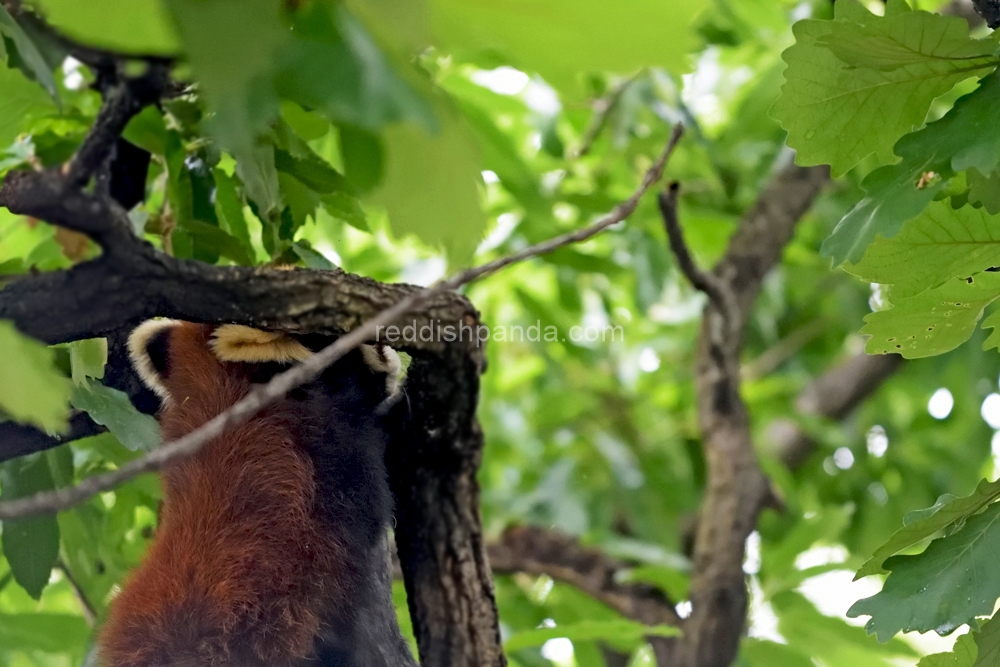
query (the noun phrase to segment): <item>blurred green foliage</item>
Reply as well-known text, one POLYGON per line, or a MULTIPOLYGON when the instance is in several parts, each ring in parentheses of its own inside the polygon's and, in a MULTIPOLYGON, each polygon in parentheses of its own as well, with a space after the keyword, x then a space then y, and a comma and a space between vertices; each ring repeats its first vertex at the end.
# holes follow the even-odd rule
MULTIPOLYGON (((828 0, 671 0, 632 2, 425 0, 421 2, 229 0, 36 0, 30 3, 73 40, 130 53, 178 56, 175 78, 197 84, 133 119, 124 136, 153 154, 145 202, 129 213, 138 233, 173 255, 219 264, 293 263, 312 268, 338 267, 377 279, 428 284, 453 267, 481 263, 585 224, 630 195, 678 120, 689 128, 665 175, 682 183, 682 223, 697 261, 710 266, 772 172, 790 158, 781 126, 767 114, 781 92, 788 46, 788 90, 808 68, 850 57, 870 77, 887 51, 850 50, 896 34, 889 22, 841 0, 836 24, 828 0)), ((903 517, 946 494, 969 495, 983 476, 993 478, 992 429, 979 414, 985 398, 996 394, 1000 363, 974 322, 935 353, 974 340, 941 356, 913 361, 841 424, 801 416, 795 396, 814 378, 864 348, 861 319, 879 336, 886 306, 887 290, 830 267, 819 247, 856 203, 896 194, 872 186, 893 145, 904 160, 883 170, 909 170, 906 132, 949 109, 954 71, 918 48, 892 74, 904 88, 922 66, 946 81, 882 129, 845 116, 819 119, 838 137, 870 128, 868 149, 798 144, 790 121, 816 124, 792 97, 774 107, 807 161, 856 167, 827 191, 804 219, 760 296, 746 335, 744 392, 763 464, 787 502, 785 513, 765 512, 747 558, 753 609, 738 663, 747 667, 913 664, 930 644, 878 643, 843 616, 852 602, 875 591, 846 585, 857 568, 902 526, 903 517), (789 471, 778 461, 768 430, 778 419, 793 420, 820 443, 805 465, 789 471), (945 388, 954 407, 928 414, 928 399, 945 388)), ((622 226, 467 287, 468 295, 501 340, 489 342, 479 415, 488 440, 481 472, 483 517, 490 537, 512 524, 532 523, 560 530, 637 565, 627 576, 659 586, 684 601, 689 567, 682 539, 696 514, 706 479, 691 375, 702 299, 677 272, 652 197, 622 226)), ((160 493, 155 476, 144 476, 57 517, 3 524, 0 564, 0 667, 79 665, 112 596, 153 536, 160 493)), ((70 402, 108 424, 110 432, 0 466, 0 498, 62 487, 136 457, 156 436, 153 427, 103 384, 99 346, 74 344, 46 352, 0 322, 0 416, 59 429, 70 402)), ((58 165, 74 152, 100 108, 91 73, 43 33, 25 29, 1 12, 0 171, 58 165)), ((654 664, 636 625, 573 588, 541 576, 514 575, 496 580, 502 627, 515 666, 604 667, 603 646, 627 653, 632 667, 654 664)), ((64 269, 99 253, 92 242, 0 209, 0 284, 19 273, 64 269)), ((922 198, 912 218, 939 192, 989 202, 996 188, 996 160, 976 154, 961 164, 942 152, 945 179, 969 167, 967 187, 903 193, 922 198)), ((943 255, 928 248, 901 273, 932 306, 943 255)), ((911 226, 890 242, 880 238, 852 272, 882 282, 893 244, 920 234, 911 226)), ((885 555, 915 550, 941 529, 958 535, 966 514, 941 511, 913 541, 897 540, 885 555)), ((943 33, 976 64, 965 76, 984 75, 991 52, 949 22, 943 33)), ((936 202, 914 225, 986 216, 936 202)), ((879 218, 860 248, 897 223, 879 218)), ((899 18, 936 31, 935 17, 899 18)), ((397 585, 396 603, 407 629, 404 593, 397 585)), ((921 0, 919 9, 935 10, 941 2, 921 0)), ((990 249, 996 235, 973 239, 990 249)))

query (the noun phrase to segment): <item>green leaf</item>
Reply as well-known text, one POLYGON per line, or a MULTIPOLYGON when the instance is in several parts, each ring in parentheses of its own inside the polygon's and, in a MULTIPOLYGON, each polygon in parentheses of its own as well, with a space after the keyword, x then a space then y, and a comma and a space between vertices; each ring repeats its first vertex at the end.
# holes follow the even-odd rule
POLYGON ((851 617, 866 615, 871 616, 865 628, 884 642, 900 631, 934 631, 944 635, 982 615, 990 614, 1000 593, 1000 571, 996 567, 996 555, 1000 550, 1000 504, 993 504, 977 515, 970 517, 962 529, 950 536, 934 540, 922 554, 895 556, 883 564, 890 572, 881 591, 874 596, 857 601, 846 614, 851 617))
POLYGON ((869 282, 892 285, 892 301, 916 295, 926 289, 936 287, 950 279, 967 277, 995 266, 1000 266, 1000 216, 990 216, 986 210, 966 206, 956 210, 946 201, 932 202, 925 211, 904 225, 902 232, 890 239, 879 237, 871 245, 860 263, 846 266, 848 271, 869 282))
POLYGON ((176 133, 171 133, 168 138, 166 160, 168 176, 166 186, 166 196, 170 207, 170 211, 177 226, 181 228, 193 219, 194 198, 191 174, 186 163, 187 154, 185 149, 176 133))
POLYGON ((0 320, 0 353, 4 361, 0 365, 0 408, 19 421, 29 422, 51 432, 57 432, 65 425, 69 410, 70 383, 54 368, 52 351, 40 343, 18 333, 11 322, 0 320))
POLYGON ((844 21, 834 21, 830 34, 819 40, 821 45, 831 50, 840 60, 849 65, 889 71, 920 63, 933 67, 941 61, 952 61, 955 67, 975 66, 983 59, 996 54, 996 44, 988 40, 970 40, 968 22, 961 18, 922 11, 910 11, 908 4, 896 2, 894 6, 898 11, 889 11, 884 19, 867 21, 863 24, 844 21))
POLYGON ((106 338, 94 338, 71 342, 69 346, 71 367, 71 376, 74 384, 80 386, 86 383, 86 377, 98 379, 104 378, 104 371, 108 356, 108 346, 106 338))
POLYGON ((563 626, 538 628, 517 633, 506 640, 503 648, 508 652, 515 652, 524 648, 541 645, 553 638, 567 638, 572 641, 637 639, 648 636, 659 636, 663 637, 680 636, 680 629, 664 625, 650 626, 624 619, 599 621, 583 621, 563 626))
POLYGON ((266 222, 277 216, 283 206, 275 161, 275 148, 270 144, 261 142, 236 151, 232 154, 236 160, 236 175, 242 180, 247 197, 255 203, 266 222))
POLYGON ((647 65, 681 72, 689 70, 688 53, 694 49, 696 36, 690 27, 694 19, 708 4, 699 0, 683 2, 605 2, 601 0, 540 0, 528 3, 517 0, 433 0, 430 4, 432 30, 439 46, 449 51, 475 55, 506 54, 512 65, 529 72, 537 72, 560 91, 581 98, 580 73, 607 72, 630 73, 647 65))
POLYGON ((170 18, 164 9, 160 0, 89 0, 85 4, 73 0, 35 0, 32 4, 39 7, 49 23, 67 36, 86 44, 111 50, 131 53, 168 55, 178 52, 178 42, 170 18))
POLYGON ((883 565, 886 559, 902 551, 975 514, 1000 497, 1000 481, 992 482, 981 480, 973 494, 959 498, 951 498, 943 496, 935 506, 919 512, 911 512, 904 518, 904 527, 896 531, 885 544, 879 547, 858 571, 855 580, 869 575, 887 573, 883 565))
POLYGON ((284 201, 288 204, 283 212, 283 216, 290 215, 292 226, 286 229, 287 225, 283 225, 281 237, 290 240, 294 238, 296 230, 305 222, 307 217, 313 215, 320 204, 320 196, 314 191, 295 178, 283 172, 278 175, 284 201))
POLYGON ((318 113, 304 110, 299 104, 285 100, 281 102, 281 115, 289 125, 300 138, 305 141, 312 141, 326 135, 330 130, 331 126, 328 120, 318 113))
POLYGON ((14 141, 18 134, 25 130, 28 121, 41 115, 55 111, 55 107, 51 99, 38 84, 27 79, 19 70, 0 65, 0 89, 3 93, 0 97, 0 147, 6 147, 14 141))
POLYGON ((975 644, 974 633, 971 631, 958 638, 951 652, 933 654, 925 656, 918 662, 917 667, 973 667, 977 654, 977 648, 975 644))
POLYGON ((388 127, 383 134, 386 157, 385 175, 382 185, 372 194, 373 201, 386 207, 393 232, 401 237, 412 233, 426 244, 446 249, 451 264, 465 265, 483 237, 486 219, 479 202, 480 163, 473 140, 462 125, 455 120, 447 123, 437 135, 429 135, 421 128, 408 124, 388 127))
POLYGON ((382 181, 384 159, 382 145, 377 136, 363 130, 348 126, 341 126, 339 130, 340 142, 340 148, 346 177, 359 193, 368 193, 382 181))
POLYGON ((804 20, 792 26, 797 43, 784 52, 786 82, 771 112, 788 132, 787 144, 797 150, 796 162, 805 165, 829 163, 834 177, 843 174, 869 154, 876 153, 882 163, 894 162, 893 146, 900 137, 922 124, 932 101, 966 78, 988 74, 997 64, 995 43, 970 40, 965 19, 903 9, 905 2, 895 3, 896 10, 881 18, 868 13, 853 0, 838 0, 838 9, 847 4, 858 19, 857 11, 865 12, 862 20, 804 20))
POLYGON ((96 423, 106 426, 127 449, 134 451, 150 451, 160 444, 162 438, 155 418, 137 411, 125 393, 88 379, 84 385, 75 389, 72 396, 72 404, 76 408, 87 412, 96 423))
POLYGON ((168 146, 172 147, 162 112, 154 105, 150 105, 130 120, 123 133, 123 138, 153 154, 166 156, 168 152, 168 146))
POLYGON ((258 134, 278 114, 279 104, 272 82, 279 51, 292 37, 281 17, 281 3, 276 0, 164 0, 174 18, 189 61, 210 108, 215 114, 210 126, 225 150, 250 152, 258 134))
MULTIPOLYGON (((30 654, 36 651, 51 653, 81 653, 91 633, 86 621, 82 616, 66 613, 34 612, 19 614, 0 613, 0 646, 11 651, 24 651, 30 654)), ((71 664, 79 664, 75 660, 71 664)))
POLYGON ((318 270, 336 270, 338 267, 319 252, 300 243, 292 243, 292 249, 303 262, 307 268, 318 270))
POLYGON ((983 314, 984 308, 1000 296, 1000 273, 984 272, 965 279, 952 279, 937 287, 908 298, 893 300, 893 308, 868 314, 861 333, 872 337, 866 342, 866 351, 870 354, 898 353, 907 358, 917 358, 936 355, 952 350, 970 337, 983 314))
POLYGON ((157 55, 170 55, 178 52, 177 38, 170 19, 159 0, 89 0, 85 5, 73 0, 34 0, 33 4, 41 9, 47 22, 65 35, 80 42, 101 48, 129 53, 157 55))
POLYGON ((969 203, 976 205, 982 205, 988 213, 995 215, 1000 214, 1000 170, 994 170, 985 174, 975 168, 970 168, 967 173, 967 179, 970 187, 969 194, 969 203))
POLYGON ((974 634, 977 652, 976 660, 973 667, 996 667, 1000 662, 1000 615, 996 615, 989 620, 974 634))
POLYGON ((226 257, 243 266, 254 266, 254 261, 252 247, 240 239, 228 233, 219 227, 196 219, 190 219, 180 228, 189 233, 198 251, 209 255, 226 257))
POLYGON ((53 75, 52 69, 34 42, 6 10, 0 5, 0 32, 11 40, 17 49, 18 55, 27 73, 43 86, 52 98, 58 103, 59 95, 53 75))
POLYGON ((247 248, 252 248, 249 232, 243 209, 243 205, 236 190, 234 179, 219 168, 214 168, 213 173, 213 178, 216 185, 215 196, 215 211, 223 229, 240 241, 247 248))
POLYGON ((903 137, 894 149, 902 159, 898 164, 883 167, 870 173, 861 184, 867 194, 839 223, 822 248, 822 254, 833 259, 836 265, 846 260, 858 262, 870 243, 880 234, 887 238, 893 237, 907 220, 919 214, 943 187, 946 180, 960 168, 954 165, 960 155, 965 163, 970 156, 976 155, 972 149, 982 143, 995 146, 996 153, 971 165, 989 171, 1000 162, 1000 133, 995 122, 995 111, 1000 105, 1000 74, 996 73, 983 79, 978 89, 960 98, 948 114, 917 132, 903 137), (928 184, 921 184, 922 177, 933 172, 937 177, 928 184))
POLYGON ((348 124, 362 128, 377 129, 388 123, 409 120, 432 130, 437 125, 430 105, 394 68, 381 52, 363 26, 338 3, 314 3, 296 13, 293 33, 297 38, 287 44, 277 65, 276 88, 281 96, 326 114, 331 121, 348 124))
POLYGON ((915 651, 906 643, 897 639, 886 645, 881 645, 865 635, 862 629, 848 624, 840 618, 826 616, 820 613, 811 602, 798 593, 789 591, 774 595, 771 600, 772 607, 778 618, 778 630, 791 647, 809 651, 810 656, 821 664, 848 667, 852 665, 863 665, 867 667, 889 667, 898 663, 898 657, 915 657, 915 651))
MULTIPOLYGON (((35 599, 39 599, 57 559, 59 550, 59 528, 54 514, 25 519, 2 521, 2 541, 3 551, 16 581, 35 599)), ((54 485, 48 462, 43 453, 30 456, 13 459, 0 464, 0 497, 5 501, 29 496, 39 492, 52 490, 54 485)))
POLYGON ((355 228, 365 232, 370 232, 366 215, 357 199, 346 192, 335 192, 321 197, 323 208, 331 215, 346 222, 355 228))
POLYGON ((274 149, 274 161, 276 170, 289 174, 314 191, 323 194, 327 194, 337 191, 350 191, 351 187, 347 180, 341 174, 318 155, 309 150, 298 155, 293 155, 289 152, 281 149, 274 149))
POLYGON ((749 667, 815 667, 815 663, 811 659, 807 653, 802 653, 784 644, 752 638, 744 638, 740 646, 740 663, 749 667))

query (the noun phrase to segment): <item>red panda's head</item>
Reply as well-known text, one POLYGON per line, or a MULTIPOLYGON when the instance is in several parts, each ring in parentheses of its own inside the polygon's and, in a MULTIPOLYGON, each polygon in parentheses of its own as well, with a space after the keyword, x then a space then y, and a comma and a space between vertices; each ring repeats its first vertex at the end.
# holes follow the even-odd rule
MULTIPOLYGON (((268 332, 236 324, 208 325, 168 319, 157 319, 145 322, 134 330, 129 339, 129 353, 136 372, 147 386, 156 393, 166 407, 197 397, 203 399, 209 394, 232 394, 232 389, 223 392, 219 385, 248 375, 253 368, 263 366, 286 366, 310 358, 315 351, 293 335, 279 332, 268 332)), ((390 348, 362 345, 359 349, 366 365, 376 373, 385 374, 387 395, 393 395, 398 390, 401 365, 398 354, 390 348)), ((323 344, 331 341, 324 338, 323 344)))

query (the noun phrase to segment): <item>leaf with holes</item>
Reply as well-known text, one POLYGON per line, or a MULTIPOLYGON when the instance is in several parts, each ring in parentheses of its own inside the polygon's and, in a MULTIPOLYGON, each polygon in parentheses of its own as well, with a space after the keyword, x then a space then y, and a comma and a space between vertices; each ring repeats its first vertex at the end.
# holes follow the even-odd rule
POLYGON ((1000 550, 1000 502, 969 518, 961 530, 947 537, 934 540, 921 554, 896 556, 886 561, 885 566, 890 572, 880 592, 874 596, 857 601, 847 612, 848 617, 870 616, 866 629, 884 643, 899 632, 934 630, 943 636, 980 616, 991 614, 1000 592, 1000 568, 996 568, 996 555, 1000 550))
POLYGON ((870 246, 861 262, 844 267, 850 272, 869 282, 892 285, 892 300, 913 296, 927 289, 936 287, 950 279, 967 277, 996 266, 1000 266, 1000 216, 992 216, 986 210, 966 206, 956 210, 946 201, 934 202, 920 215, 907 223, 899 234, 890 239, 880 237, 870 246))
POLYGON ((994 73, 982 81, 978 89, 956 101, 952 110, 941 119, 912 134, 905 136, 896 144, 895 151, 902 159, 899 163, 877 169, 868 175, 861 184, 867 194, 838 224, 822 247, 822 254, 832 258, 838 264, 846 260, 856 262, 860 260, 869 244, 880 234, 887 239, 895 236, 906 221, 919 214, 957 171, 970 167, 991 171, 1000 161, 1000 129, 995 121, 996 110, 1000 105, 1000 73, 994 73), (977 152, 981 143, 994 148, 994 153, 986 155, 977 152))
POLYGON ((917 358, 941 354, 955 348, 970 337, 983 314, 984 308, 1000 296, 1000 273, 983 272, 966 279, 950 279, 940 286, 908 298, 893 300, 891 290, 889 296, 893 304, 892 308, 872 313, 865 317, 866 324, 860 333, 870 336, 865 349, 870 354, 898 353, 907 358, 917 358))

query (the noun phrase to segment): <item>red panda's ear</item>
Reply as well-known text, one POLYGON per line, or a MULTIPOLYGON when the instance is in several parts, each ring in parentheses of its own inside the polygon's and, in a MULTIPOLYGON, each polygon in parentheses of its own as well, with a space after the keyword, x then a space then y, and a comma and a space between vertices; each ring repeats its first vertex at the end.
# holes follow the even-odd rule
POLYGON ((164 381, 170 375, 170 339, 172 330, 181 324, 179 321, 166 319, 147 320, 133 331, 129 338, 128 344, 130 359, 135 370, 144 383, 166 403, 171 399, 164 381))
POLYGON ((359 346, 366 365, 373 371, 386 374, 386 392, 388 396, 393 396, 399 391, 402 366, 398 353, 393 349, 387 346, 371 345, 366 344, 359 346))
POLYGON ((216 329, 210 342, 213 352, 220 361, 231 362, 263 363, 267 362, 290 363, 307 359, 312 356, 313 352, 291 335, 278 332, 268 332, 241 325, 228 324, 220 326, 216 329))

